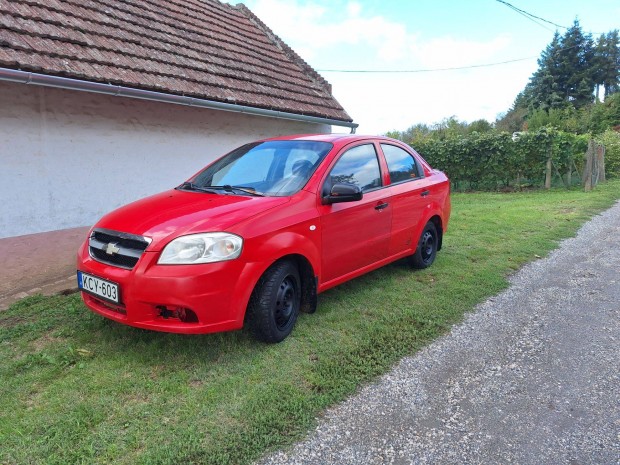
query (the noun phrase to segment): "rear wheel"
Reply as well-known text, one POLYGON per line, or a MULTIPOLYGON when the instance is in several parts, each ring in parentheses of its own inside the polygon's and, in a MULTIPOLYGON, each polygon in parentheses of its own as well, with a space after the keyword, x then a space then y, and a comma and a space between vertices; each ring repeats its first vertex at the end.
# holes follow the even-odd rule
POLYGON ((265 342, 276 343, 285 339, 291 332, 296 322, 299 313, 301 300, 301 289, 299 273, 297 267, 293 262, 287 260, 275 263, 262 276, 252 294, 248 308, 248 325, 256 338, 265 342))
POLYGON ((410 263, 414 268, 421 269, 431 266, 435 259, 438 246, 438 235, 434 223, 429 221, 425 226, 420 237, 416 251, 413 256, 410 257, 410 263))

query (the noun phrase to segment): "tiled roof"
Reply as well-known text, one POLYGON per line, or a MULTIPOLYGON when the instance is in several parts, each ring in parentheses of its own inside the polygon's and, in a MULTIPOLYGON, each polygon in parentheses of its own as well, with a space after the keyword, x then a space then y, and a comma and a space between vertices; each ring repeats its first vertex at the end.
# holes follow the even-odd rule
POLYGON ((0 0, 0 67, 124 86, 235 104, 346 121, 352 120, 331 94, 331 86, 280 39, 276 36, 244 5, 233 6, 214 0, 0 0))

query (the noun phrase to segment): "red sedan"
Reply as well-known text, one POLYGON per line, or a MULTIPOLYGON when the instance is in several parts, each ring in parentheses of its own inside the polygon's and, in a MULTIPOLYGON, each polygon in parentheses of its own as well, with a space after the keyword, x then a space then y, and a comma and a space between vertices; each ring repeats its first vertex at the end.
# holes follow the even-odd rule
POLYGON ((442 172, 432 169, 411 147, 390 138, 349 135, 307 135, 276 138, 247 144, 220 158, 176 188, 133 203, 107 214, 94 226, 78 253, 77 275, 84 302, 93 311, 118 322, 145 329, 181 333, 204 333, 239 329, 246 323, 258 339, 269 342, 280 342, 291 333, 300 311, 312 313, 316 307, 318 293, 406 256, 415 269, 431 266, 447 229, 450 212, 449 181, 442 172))

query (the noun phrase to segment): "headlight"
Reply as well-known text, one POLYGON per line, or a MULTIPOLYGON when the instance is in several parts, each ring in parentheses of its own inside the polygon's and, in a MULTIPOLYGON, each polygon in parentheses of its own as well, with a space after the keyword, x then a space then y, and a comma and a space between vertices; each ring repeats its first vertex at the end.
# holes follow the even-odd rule
POLYGON ((184 236, 175 239, 165 247, 158 261, 158 264, 195 264, 216 262, 235 259, 240 255, 243 243, 243 239, 236 235, 228 233, 204 233, 184 236))

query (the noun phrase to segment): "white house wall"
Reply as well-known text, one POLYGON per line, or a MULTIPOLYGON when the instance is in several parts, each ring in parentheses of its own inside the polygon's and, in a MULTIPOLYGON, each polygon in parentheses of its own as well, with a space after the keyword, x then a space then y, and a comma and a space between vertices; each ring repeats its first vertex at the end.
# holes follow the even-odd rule
POLYGON ((278 135, 299 133, 330 132, 330 126, 218 111, 21 84, 0 83, 0 238, 75 227, 91 225, 106 212, 134 200, 178 185, 216 157, 246 142, 278 135))

